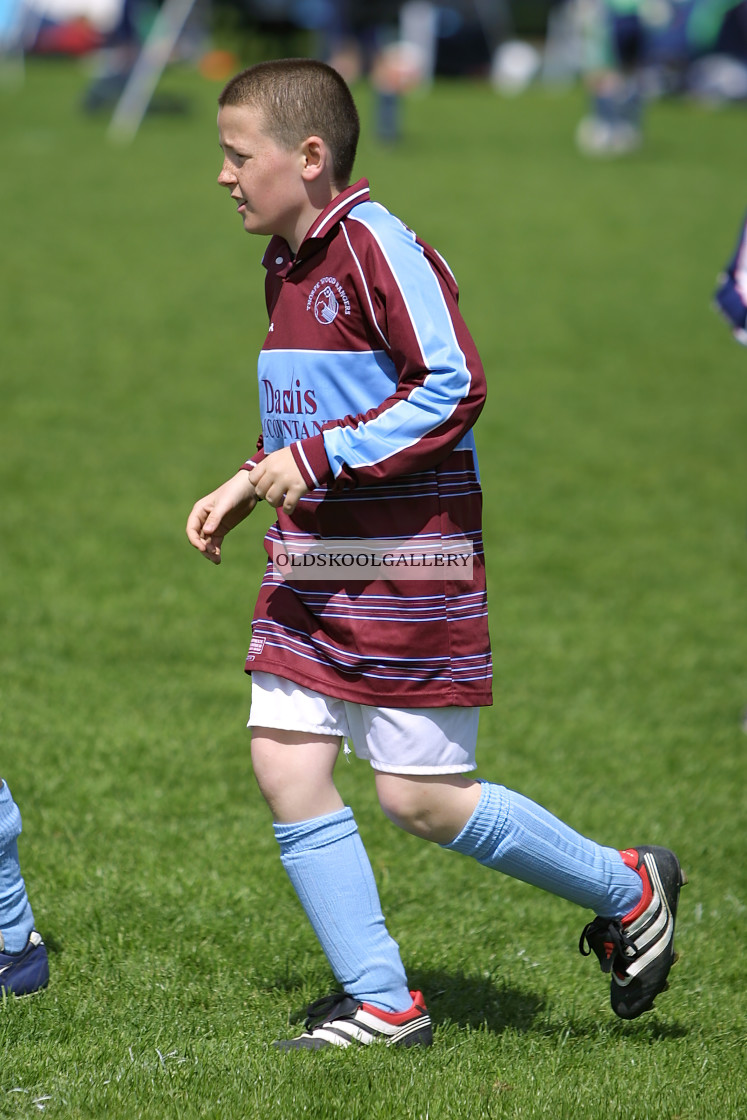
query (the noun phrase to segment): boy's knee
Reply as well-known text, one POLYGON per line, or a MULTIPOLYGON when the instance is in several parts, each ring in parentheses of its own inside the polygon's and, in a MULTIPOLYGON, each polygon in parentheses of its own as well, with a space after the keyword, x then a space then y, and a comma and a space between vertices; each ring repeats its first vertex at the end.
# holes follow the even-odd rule
POLYGON ((282 774, 273 766, 258 760, 252 751, 253 772, 258 787, 265 801, 272 807, 284 784, 282 774))
POLYGON ((433 839, 433 832, 438 826, 441 808, 442 795, 439 783, 403 775, 378 773, 377 778, 377 791, 381 807, 386 816, 396 825, 405 831, 427 839, 433 839))
POLYGON ((268 804, 276 821, 286 822, 303 820, 333 812, 342 807, 342 802, 333 781, 333 769, 339 745, 333 738, 307 742, 301 734, 289 732, 262 733, 262 729, 254 729, 251 752, 254 774, 261 793, 268 804))
POLYGON ((273 811, 278 807, 300 781, 292 762, 285 754, 280 746, 262 741, 253 740, 251 751, 252 765, 255 779, 263 797, 273 811))
POLYGON ((399 775, 383 774, 377 774, 376 781, 377 792, 380 805, 384 813, 392 823, 408 831, 414 831, 410 826, 418 815, 412 788, 409 783, 399 775))
POLYGON ((405 831, 440 844, 450 842, 461 829, 473 811, 479 796, 479 784, 460 775, 429 775, 421 776, 401 775, 378 772, 376 777, 377 793, 382 810, 393 823, 405 831))

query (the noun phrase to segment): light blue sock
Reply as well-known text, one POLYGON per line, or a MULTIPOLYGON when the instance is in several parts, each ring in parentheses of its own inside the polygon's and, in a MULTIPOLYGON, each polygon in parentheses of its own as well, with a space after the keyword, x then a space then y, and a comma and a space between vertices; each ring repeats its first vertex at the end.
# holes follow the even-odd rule
POLYGON ((0 786, 0 928, 4 941, 5 951, 13 953, 22 951, 34 926, 34 920, 20 869, 17 845, 17 839, 21 832, 21 816, 7 784, 3 782, 0 786))
POLYGON ((280 846, 282 862, 336 977, 344 990, 355 998, 391 1011, 403 1011, 412 1005, 406 976, 397 945, 387 931, 372 870, 351 809, 347 807, 332 814, 296 823, 273 825, 280 846))
POLYGON ((480 863, 555 894, 606 917, 621 917, 636 906, 642 895, 642 882, 638 874, 624 863, 619 852, 584 838, 540 806, 521 795, 504 787, 483 781, 480 800, 472 816, 454 840, 442 846, 474 857, 480 863))

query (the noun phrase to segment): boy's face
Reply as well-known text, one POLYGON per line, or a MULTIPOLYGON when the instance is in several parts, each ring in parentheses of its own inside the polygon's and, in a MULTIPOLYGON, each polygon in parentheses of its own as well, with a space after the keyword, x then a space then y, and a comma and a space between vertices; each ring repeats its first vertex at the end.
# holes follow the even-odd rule
POLYGON ((248 106, 227 106, 220 107, 218 115, 219 140, 224 159, 217 183, 227 187, 235 200, 246 231, 257 234, 278 234, 284 237, 295 253, 314 215, 306 222, 309 200, 302 175, 304 160, 302 145, 293 150, 282 148, 262 131, 262 114, 248 106))

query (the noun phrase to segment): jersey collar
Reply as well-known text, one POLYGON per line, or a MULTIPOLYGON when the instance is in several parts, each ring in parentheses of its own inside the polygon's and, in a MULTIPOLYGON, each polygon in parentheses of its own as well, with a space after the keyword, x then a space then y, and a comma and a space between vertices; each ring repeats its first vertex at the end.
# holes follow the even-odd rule
POLYGON ((317 240, 326 236, 333 227, 349 213, 353 206, 370 199, 369 184, 366 179, 362 179, 348 187, 333 199, 319 216, 306 235, 300 249, 307 241, 317 240))
POLYGON ((268 245, 262 261, 264 267, 282 275, 288 272, 294 264, 307 258, 317 251, 321 243, 357 203, 370 201, 369 183, 367 179, 360 179, 337 195, 318 216, 303 239, 295 258, 291 256, 289 247, 285 239, 277 235, 272 238, 268 245))

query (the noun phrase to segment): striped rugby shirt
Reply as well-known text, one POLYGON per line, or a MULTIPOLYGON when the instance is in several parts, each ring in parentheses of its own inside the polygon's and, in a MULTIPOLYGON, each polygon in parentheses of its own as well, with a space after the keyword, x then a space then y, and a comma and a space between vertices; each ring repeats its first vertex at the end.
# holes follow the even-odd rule
POLYGON ((288 445, 309 489, 290 517, 281 510, 264 543, 270 558, 278 542, 297 543, 308 539, 377 538, 434 542, 466 537, 473 547, 473 579, 435 578, 426 580, 284 581, 269 560, 255 609, 246 669, 270 672, 336 698, 369 705, 399 707, 477 706, 491 704, 491 663, 481 522, 482 501, 472 429, 487 393, 482 363, 459 311, 457 284, 444 259, 371 197, 364 178, 336 196, 307 233, 294 259, 284 238, 273 237, 263 259, 270 326, 258 363, 262 432, 256 454, 243 465, 249 470, 271 451, 288 445))

